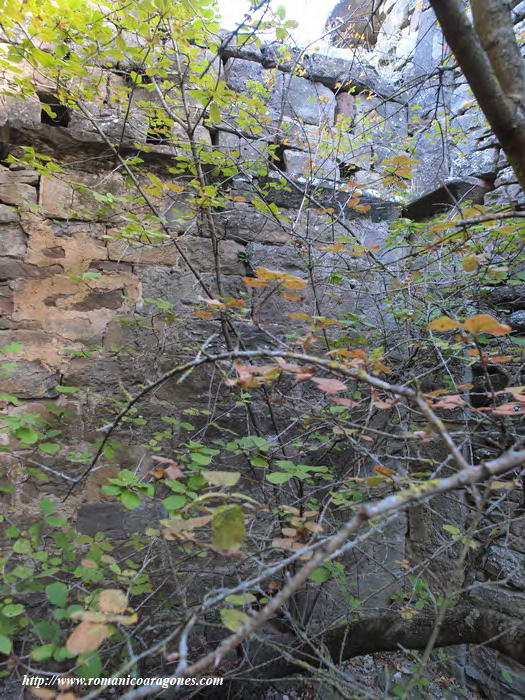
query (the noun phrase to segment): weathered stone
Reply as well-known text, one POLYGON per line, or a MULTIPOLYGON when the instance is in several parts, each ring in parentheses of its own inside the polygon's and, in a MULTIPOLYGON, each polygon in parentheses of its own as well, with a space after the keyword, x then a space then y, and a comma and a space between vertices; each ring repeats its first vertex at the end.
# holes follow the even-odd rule
POLYGON ((36 171, 27 169, 17 170, 16 171, 3 168, 0 171, 0 186, 5 185, 27 184, 35 186, 38 185, 39 180, 39 176, 36 171))
POLYGON ((458 202, 470 201, 474 203, 481 203, 486 193, 490 191, 490 185, 483 180, 471 177, 448 179, 443 185, 419 196, 403 209, 402 216, 417 221, 432 217, 454 205, 458 202))
POLYGON ((67 181, 51 176, 41 177, 39 204, 45 215, 59 219, 110 220, 115 217, 115 205, 102 203, 93 196, 90 190, 95 191, 99 194, 109 194, 115 196, 124 194, 124 186, 122 176, 115 174, 108 174, 98 175, 79 172, 70 172, 67 181))
MULTIPOLYGON (((116 238, 113 240, 109 240, 107 246, 110 261, 152 264, 177 266, 180 261, 180 254, 178 248, 172 243, 162 243, 155 245, 132 245, 128 240, 116 238)), ((116 235, 116 231, 112 229, 108 229, 108 236, 116 235)))
POLYGON ((115 539, 127 539, 131 534, 144 532, 147 527, 153 527, 158 523, 159 519, 167 515, 159 502, 145 503, 135 510, 129 511, 116 501, 112 503, 87 503, 80 506, 75 526, 78 532, 92 536, 101 531, 108 537, 115 539))
POLYGON ((338 118, 352 120, 354 116, 355 110, 355 100, 354 96, 347 92, 343 93, 336 94, 336 104, 335 117, 336 121, 338 118))
POLYGON ((278 114, 301 120, 309 124, 316 125, 325 123, 332 125, 334 121, 335 111, 335 96, 330 90, 320 83, 315 83, 303 78, 285 74, 280 74, 275 91, 269 104, 278 114))
POLYGON ((305 177, 306 178, 322 178, 335 180, 339 180, 339 166, 335 161, 328 157, 323 157, 316 154, 311 154, 299 151, 285 150, 283 156, 286 171, 289 176, 295 178, 305 177))
POLYGON ((223 237, 236 240, 242 243, 257 242, 263 242, 273 244, 284 244, 290 240, 290 223, 285 219, 277 218, 269 214, 258 211, 254 206, 247 202, 239 202, 233 204, 231 208, 224 211, 217 212, 215 219, 219 228, 223 233, 223 237))
POLYGON ((22 206, 32 204, 37 202, 37 192, 36 188, 24 183, 20 183, 15 181, 9 181, 4 184, 0 184, 0 201, 4 204, 22 206))
POLYGON ((499 150, 494 148, 477 149, 474 143, 470 149, 466 149, 462 143, 461 150, 453 159, 452 166, 452 173, 454 177, 467 176, 474 176, 486 179, 494 179, 498 171, 497 162, 498 164, 499 150))
POLYGON ((116 289, 109 291, 95 291, 91 292, 81 301, 74 304, 72 308, 79 311, 91 311, 102 308, 109 309, 119 309, 123 305, 124 299, 123 289, 116 289))
POLYGON ((14 369, 9 371, 7 378, 3 372, 0 381, 0 391, 9 393, 23 399, 49 398, 58 395, 54 388, 59 382, 59 373, 48 370, 41 362, 35 361, 17 360, 14 369))
POLYGON ((17 211, 15 207, 7 206, 3 204, 0 204, 0 224, 13 223, 18 221, 18 215, 17 211))
POLYGON ((11 279, 41 279, 62 273, 64 269, 60 266, 54 265, 50 265, 46 267, 40 267, 22 262, 18 260, 9 258, 0 258, 0 281, 11 279))
POLYGON ((485 570, 493 580, 504 580, 506 585, 519 590, 525 590, 525 554, 517 552, 502 546, 492 545, 488 550, 487 558, 485 564, 485 570))
POLYGON ((488 295, 490 302, 496 306, 503 308, 507 308, 512 311, 523 310, 525 309, 525 284, 517 284, 519 285, 507 286, 508 285, 490 288, 488 295))
POLYGON ((225 72, 225 79, 229 87, 237 92, 245 94, 252 94, 249 85, 249 81, 254 81, 259 82, 265 86, 271 84, 274 80, 275 73, 262 68, 262 64, 240 58, 231 58, 226 61, 224 70, 225 72))
MULTIPOLYGON (((187 260, 200 272, 214 272, 218 264, 223 275, 236 275, 243 274, 244 270, 240 255, 244 250, 243 246, 234 241, 226 240, 218 242, 218 261, 214 258, 212 241, 209 239, 190 236, 183 236, 178 243, 187 260)), ((180 266, 184 266, 183 261, 180 266)))
POLYGON ((0 225, 0 256, 21 257, 25 254, 26 248, 26 237, 21 227, 17 224, 8 224, 6 225, 0 225))
POLYGON ((525 310, 518 310, 513 313, 508 317, 507 322, 511 327, 515 331, 521 333, 525 333, 525 310))

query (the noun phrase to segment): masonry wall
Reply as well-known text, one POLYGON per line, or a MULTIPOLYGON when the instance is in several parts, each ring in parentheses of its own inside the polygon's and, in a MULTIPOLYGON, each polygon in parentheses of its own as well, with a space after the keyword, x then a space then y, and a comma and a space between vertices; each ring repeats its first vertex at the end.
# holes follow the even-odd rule
MULTIPOLYGON (((234 105, 223 111, 221 123, 211 130, 200 122, 196 131, 200 149, 219 148, 242 168, 224 186, 229 203, 208 221, 189 199, 184 178, 169 172, 174 156, 189 149, 183 134, 175 135, 175 143, 163 144, 141 102, 153 97, 137 89, 129 113, 122 97, 126 86, 126 66, 99 70, 100 89, 89 106, 97 125, 73 110, 66 123, 49 123, 42 111, 42 102, 53 104, 53 88, 39 75, 30 74, 37 92, 22 102, 14 97, 0 97, 1 151, 18 156, 26 146, 57 158, 64 171, 52 176, 22 164, 0 166, 0 346, 21 342, 23 350, 4 359, 18 361, 0 388, 21 398, 20 406, 1 404, 5 413, 69 411, 62 425, 73 449, 80 454, 113 413, 107 394, 120 395, 123 386, 133 392, 194 352, 218 330, 215 322, 193 315, 201 303, 203 282, 212 297, 219 294, 210 225, 216 228, 223 293, 236 298, 247 292, 241 278, 259 265, 284 271, 316 283, 317 297, 307 290, 292 311, 331 318, 334 313, 362 313, 377 329, 378 342, 391 347, 399 330, 384 304, 384 280, 359 257, 344 260, 350 272, 336 297, 326 283, 341 265, 340 254, 322 249, 350 231, 365 248, 378 246, 377 257, 397 271, 396 255, 385 246, 390 222, 400 216, 422 221, 458 201, 519 206, 525 203, 514 177, 459 72, 437 70, 448 53, 431 11, 424 2, 383 2, 381 21, 369 51, 358 47, 350 58, 293 52, 284 60, 254 46, 226 47, 212 69, 239 93, 251 93, 255 80, 265 88, 259 97, 266 103, 266 118, 240 129, 234 105), (136 246, 127 233, 131 215, 145 222, 150 214, 108 144, 120 139, 120 154, 131 155, 143 144, 142 158, 164 186, 149 197, 175 240, 164 239, 152 224, 151 240, 136 246), (383 162, 400 153, 400 144, 417 163, 403 199, 385 186, 383 162), (257 208, 246 196, 254 181, 267 185, 280 180, 265 147, 275 145, 275 157, 286 176, 285 189, 267 189, 268 199, 276 204, 277 217, 257 208), (343 206, 356 192, 365 211, 343 206), (338 224, 325 211, 339 207, 345 214, 338 224), (79 387, 80 395, 61 394, 57 385, 79 387), (304 189, 314 183, 314 203, 304 203, 304 189), (161 298, 172 304, 168 315, 153 302, 161 298), (305 243, 315 256, 307 265, 305 243)), ((151 454, 141 444, 139 427, 129 448, 94 472, 64 506, 84 533, 102 529, 117 539, 142 528, 159 514, 146 508, 130 513, 118 508, 99 491, 103 480, 125 466, 151 467, 151 454)), ((525 551, 521 532, 513 532, 489 548, 475 575, 484 585, 475 594, 485 599, 493 594, 490 583, 505 578, 510 607, 523 606, 525 551)), ((15 456, 0 453, 0 463, 9 481, 17 486, 11 504, 22 519, 32 516, 37 492, 63 492, 86 467, 81 463, 64 473, 60 455, 39 460, 49 481, 38 487, 26 475, 27 464, 15 456)), ((373 543, 393 574, 374 574, 363 558, 360 581, 374 589, 386 586, 381 605, 395 589, 396 563, 406 551, 429 551, 440 545, 424 527, 425 510, 416 508, 410 515, 413 541, 407 541, 406 523, 386 542, 373 543)), ((209 407, 213 391, 220 391, 215 378, 203 374, 180 386, 166 385, 155 393, 145 410, 152 426, 167 406, 179 412, 192 406, 209 407)), ((257 347, 290 331, 289 308, 280 299, 261 305, 262 292, 252 289, 246 328, 246 347, 257 347)), ((462 669, 489 688, 486 665, 469 661, 462 669)), ((524 28, 524 2, 516 7, 517 30, 524 28)), ((512 300, 509 311, 519 313, 525 302, 512 300)), ((523 676, 514 668, 512 672, 525 690, 523 676)), ((146 189, 152 184, 145 175, 139 184, 146 189)), ((499 305, 509 310, 508 299, 499 305)))

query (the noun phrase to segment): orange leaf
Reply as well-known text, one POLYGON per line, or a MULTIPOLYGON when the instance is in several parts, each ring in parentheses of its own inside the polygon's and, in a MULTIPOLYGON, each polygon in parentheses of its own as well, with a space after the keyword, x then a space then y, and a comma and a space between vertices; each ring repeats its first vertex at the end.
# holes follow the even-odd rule
POLYGON ((73 654, 77 655, 96 650, 101 644, 110 634, 109 628, 104 624, 88 622, 81 622, 73 631, 68 638, 66 645, 68 651, 73 654))
POLYGON ((484 332, 494 335, 505 335, 511 332, 511 327, 505 324, 501 324, 498 320, 491 316, 486 314, 480 314, 470 318, 465 321, 464 326, 465 329, 473 334, 484 332))
POLYGON ((451 330, 462 327, 462 324, 446 316, 441 316, 433 321, 427 325, 427 330, 434 330, 440 332, 450 331, 451 330))
POLYGON ((315 377, 311 379, 317 386, 320 390, 328 394, 331 394, 346 390, 346 385, 339 380, 330 378, 321 378, 315 377))
POLYGON ((345 398, 334 397, 330 397, 331 402, 337 405, 339 405, 347 407, 354 407, 359 406, 359 403, 355 401, 345 398))
POLYGON ((513 356, 509 355, 504 355, 500 356, 493 356, 488 359, 492 363, 505 363, 513 360, 513 356))
POLYGON ((195 315, 201 318, 211 318, 215 315, 212 312, 204 311, 200 309, 195 309, 194 314, 195 312, 195 315))
POLYGON ((500 415, 525 415, 525 407, 519 403, 508 403, 497 407, 491 411, 494 413, 500 415))
POLYGON ((386 476, 389 476, 396 473, 395 470, 392 469, 388 467, 381 465, 375 465, 374 467, 374 471, 379 474, 386 476))
POLYGON ((296 292, 284 291, 282 295, 284 299, 291 302, 296 303, 303 301, 305 297, 302 295, 295 293, 296 292))
POLYGON ((260 287, 265 287, 267 283, 267 282, 261 279, 257 279, 252 277, 243 277, 242 279, 244 283, 247 287, 255 288, 260 287))
POLYGON ((433 405, 434 408, 439 408, 451 410, 458 408, 464 405, 464 401, 461 396, 457 395, 446 395, 433 405))

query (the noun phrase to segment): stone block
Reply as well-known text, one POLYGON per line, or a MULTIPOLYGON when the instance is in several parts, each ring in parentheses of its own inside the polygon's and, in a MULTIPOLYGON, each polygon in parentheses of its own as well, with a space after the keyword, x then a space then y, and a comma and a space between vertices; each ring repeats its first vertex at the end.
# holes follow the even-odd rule
POLYGON ((495 179, 497 172, 497 167, 499 152, 498 148, 493 148, 477 149, 475 143, 468 144, 462 143, 460 146, 460 152, 455 154, 453 158, 451 170, 454 177, 469 176, 473 176, 488 179, 495 179))
POLYGON ((336 100, 335 119, 341 118, 347 120, 352 120, 355 113, 355 99, 353 95, 347 92, 343 93, 336 94, 336 100))
POLYGON ((490 289, 488 296, 489 301, 494 305, 503 309, 508 309, 512 311, 525 310, 525 284, 512 285, 514 286, 507 285, 494 287, 490 289))
POLYGON ((103 532, 105 536, 115 539, 127 539, 131 534, 144 532, 147 527, 154 527, 158 525, 160 518, 167 517, 161 504, 157 502, 143 504, 135 510, 130 511, 117 502, 105 503, 84 503, 79 508, 75 525, 78 532, 88 535, 93 536, 98 532, 103 532))
POLYGON ((100 194, 110 194, 116 197, 125 193, 124 179, 118 174, 105 173, 101 175, 76 171, 68 172, 67 181, 53 176, 45 176, 41 178, 39 198, 38 202, 43 213, 47 216, 59 219, 104 220, 111 220, 120 209, 114 203, 104 203, 97 200, 92 192, 100 194))
POLYGON ((293 178, 309 178, 322 179, 339 180, 339 166, 337 162, 329 157, 325 157, 315 154, 306 153, 301 151, 285 150, 283 156, 286 174, 293 178))
MULTIPOLYGON (((180 261, 180 254, 176 246, 171 243, 162 243, 151 245, 135 245, 124 239, 120 238, 116 238, 107 242, 109 261, 177 266, 180 261)), ((108 236, 115 235, 119 232, 112 229, 108 229, 108 236)))
POLYGON ((448 179, 443 185, 421 195, 408 204, 402 211, 402 216, 418 221, 430 218, 455 205, 458 201, 462 202, 469 201, 476 204, 481 203, 486 194, 491 190, 490 186, 486 181, 472 177, 448 179))
POLYGON ((41 362, 35 361, 18 360, 15 364, 15 367, 7 373, 2 373, 0 380, 0 391, 12 394, 23 399, 32 399, 49 398, 57 396, 57 392, 53 389, 59 383, 60 378, 58 373, 47 369, 41 362))
POLYGON ((3 204, 13 204, 20 206, 36 204, 37 198, 36 188, 26 183, 19 178, 7 176, 17 174, 10 171, 4 175, 4 183, 0 182, 0 202, 3 204))
POLYGON ((0 224, 0 256, 19 257, 23 257, 26 250, 26 237, 21 227, 17 224, 0 224))
POLYGON ((246 94, 252 94, 255 92, 250 88, 249 81, 259 82, 264 86, 271 86, 275 81, 275 71, 266 69, 259 63, 239 58, 231 58, 226 61, 224 70, 226 83, 233 90, 239 93, 246 94))
POLYGON ((506 320, 513 330, 520 333, 525 333, 525 310, 519 310, 512 313, 506 320))
POLYGON ((0 281, 6 280, 31 279, 41 279, 55 275, 63 272, 62 266, 56 265, 51 265, 44 267, 38 267, 10 257, 0 258, 0 281))
POLYGON ((235 202, 229 209, 217 212, 215 216, 216 223, 224 238, 230 238, 244 243, 255 242, 274 244, 286 244, 290 239, 290 224, 288 220, 275 217, 259 211, 251 204, 247 202, 235 202))
POLYGON ((33 97, 29 96, 23 99, 11 96, 4 95, 0 95, 0 127, 5 124, 10 125, 15 125, 19 128, 37 128, 41 121, 41 104, 39 99, 35 96, 33 97))
POLYGON ((336 102, 333 92, 320 83, 315 83, 304 78, 281 73, 277 81, 276 89, 270 101, 270 107, 280 115, 290 117, 301 120, 308 124, 316 125, 325 124, 331 125, 334 123, 336 102))
POLYGON ((18 221, 18 214, 16 208, 11 206, 7 206, 3 204, 0 204, 0 224, 13 223, 18 221))

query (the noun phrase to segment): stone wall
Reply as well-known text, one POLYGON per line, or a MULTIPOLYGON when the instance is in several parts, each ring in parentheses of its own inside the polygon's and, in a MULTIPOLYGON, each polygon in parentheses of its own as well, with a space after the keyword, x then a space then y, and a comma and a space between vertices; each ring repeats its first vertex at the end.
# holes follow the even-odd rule
MULTIPOLYGON (((458 70, 437 70, 448 53, 430 8, 423 2, 384 2, 370 38, 370 50, 359 49, 350 57, 291 52, 284 58, 256 46, 226 47, 211 69, 246 100, 255 99, 260 120, 240 127, 236 105, 223 109, 220 122, 209 129, 201 118, 195 131, 202 154, 213 146, 226 155, 234 169, 224 188, 228 204, 207 220, 191 202, 185 176, 169 173, 174 157, 189 150, 185 135, 174 130, 167 144, 144 103, 156 99, 146 88, 135 90, 129 111, 126 100, 126 66, 98 69, 99 88, 88 107, 94 120, 74 110, 50 121, 41 104, 57 105, 52 86, 25 66, 36 92, 22 101, 10 96, 0 98, 1 152, 17 157, 28 147, 57 158, 62 170, 53 175, 19 162, 0 166, 0 346, 21 342, 24 349, 4 356, 18 363, 1 385, 0 390, 20 397, 20 405, 1 404, 4 413, 69 411, 63 428, 76 453, 84 451, 114 411, 107 392, 121 398, 123 386, 132 393, 196 351, 217 329, 217 322, 194 316, 207 288, 212 298, 218 295, 216 268, 219 264, 224 294, 237 299, 247 292, 241 278, 260 264, 315 282, 316 295, 307 290, 292 311, 319 316, 362 314, 377 327, 378 341, 391 348, 399 329, 384 303, 384 281, 360 256, 344 260, 348 274, 336 297, 326 282, 341 267, 339 252, 325 249, 349 232, 364 249, 378 247, 377 258, 395 273, 401 254, 386 247, 389 222, 401 215, 420 221, 457 202, 522 205, 523 194, 458 70), (148 197, 166 227, 150 226, 150 240, 139 243, 129 235, 130 220, 147 225, 151 213, 110 147, 118 139, 121 155, 140 153, 149 171, 163 186, 148 197), (403 198, 385 185, 385 162, 401 151, 416 163, 403 198), (258 208, 246 195, 258 181, 275 209, 258 208), (60 385, 80 388, 79 396, 60 393, 60 385), (335 224, 325 210, 338 208, 343 214, 335 224), (170 304, 168 315, 154 303, 161 298, 170 304), (283 188, 271 188, 281 180, 275 162, 285 176, 283 188), (313 193, 309 206, 304 203, 305 187, 313 193), (344 206, 357 195, 358 208, 344 206), (307 264, 305 248, 314 254, 307 264)), ((127 465, 146 470, 153 464, 138 429, 130 449, 103 464, 65 505, 81 531, 93 532, 94 523, 116 538, 142 528, 157 514, 147 509, 129 514, 106 500, 99 487, 105 478, 127 465)), ((425 510, 420 508, 409 514, 408 531, 404 520, 388 542, 376 541, 352 566, 360 571, 355 579, 368 590, 383 590, 372 605, 384 605, 402 577, 398 562, 406 552, 428 551, 439 545, 424 529, 425 510), (377 574, 376 559, 389 565, 377 574)), ((525 586, 521 572, 525 555, 518 533, 510 533, 490 547, 478 569, 479 595, 487 597, 502 578, 514 605, 523 603, 525 586)), ((165 385, 147 404, 149 423, 154 426, 161 411, 210 406, 210 397, 221 388, 210 374, 191 377, 183 386, 165 385)), ((289 308, 278 298, 261 306, 262 292, 252 289, 246 330, 246 347, 262 345, 290 331, 289 308)), ((1 465, 17 488, 11 503, 21 518, 32 515, 37 490, 18 458, 0 453, 1 465)), ((50 480, 37 491, 61 493, 86 467, 60 455, 38 458, 50 480)), ((482 665, 469 664, 466 671, 483 684, 490 683, 482 665)), ((523 29, 522 5, 516 7, 517 30, 523 29)), ((138 185, 147 190, 153 179, 144 174, 138 185)), ((206 61, 206 52, 200 49, 192 59, 206 61)), ((305 329, 298 320, 293 332, 305 329)))

